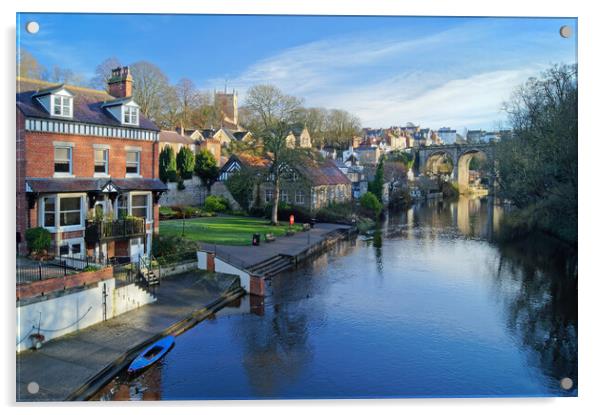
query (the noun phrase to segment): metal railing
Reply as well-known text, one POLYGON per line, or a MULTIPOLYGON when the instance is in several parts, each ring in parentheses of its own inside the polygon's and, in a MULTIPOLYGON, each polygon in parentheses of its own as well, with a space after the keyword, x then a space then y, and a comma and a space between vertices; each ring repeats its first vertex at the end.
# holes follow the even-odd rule
POLYGON ((144 236, 146 233, 146 220, 143 218, 130 218, 111 221, 89 221, 86 223, 85 234, 85 240, 89 243, 94 243, 98 242, 138 236, 144 236))
POLYGON ((78 273, 86 269, 96 268, 100 269, 108 265, 107 261, 102 261, 94 257, 84 257, 60 256, 47 261, 36 261, 24 258, 17 258, 16 277, 17 284, 21 284, 48 279, 62 277, 78 273))

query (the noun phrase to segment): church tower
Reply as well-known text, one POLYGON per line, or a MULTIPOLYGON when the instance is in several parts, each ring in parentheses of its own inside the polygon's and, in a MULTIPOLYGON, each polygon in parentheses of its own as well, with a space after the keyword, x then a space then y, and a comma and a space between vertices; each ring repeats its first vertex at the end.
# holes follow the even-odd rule
POLYGON ((231 94, 224 90, 224 92, 214 92, 214 98, 215 102, 220 112, 222 127, 235 130, 239 130, 238 119, 238 110, 237 93, 234 89, 231 94))

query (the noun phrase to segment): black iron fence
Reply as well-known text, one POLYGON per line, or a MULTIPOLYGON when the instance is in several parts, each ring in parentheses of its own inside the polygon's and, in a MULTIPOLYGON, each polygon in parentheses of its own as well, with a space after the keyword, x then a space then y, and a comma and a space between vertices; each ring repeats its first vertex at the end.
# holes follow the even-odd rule
POLYGON ((17 284, 39 281, 52 278, 63 277, 85 271, 103 268, 110 264, 105 260, 93 257, 84 257, 60 256, 46 261, 38 261, 25 258, 17 258, 16 276, 17 284))

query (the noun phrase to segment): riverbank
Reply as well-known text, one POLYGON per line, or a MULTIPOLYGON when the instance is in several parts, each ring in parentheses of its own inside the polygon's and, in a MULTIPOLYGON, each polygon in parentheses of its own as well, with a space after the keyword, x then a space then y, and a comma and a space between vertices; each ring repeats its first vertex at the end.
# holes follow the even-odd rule
POLYGON ((319 223, 309 230, 302 232, 298 232, 293 235, 277 237, 273 242, 267 242, 261 241, 260 245, 256 246, 243 246, 208 244, 202 244, 202 250, 216 253, 218 257, 233 265, 242 269, 250 269, 277 256, 284 256, 292 259, 293 264, 299 263, 308 257, 324 249, 325 244, 337 233, 346 234, 354 230, 351 226, 338 224, 326 223, 319 223))
POLYGON ((244 294, 237 276, 194 271, 165 278, 155 292, 156 302, 77 332, 46 343, 41 350, 23 352, 17 355, 16 399, 21 402, 42 401, 85 400, 123 369, 136 354, 153 341, 167 334, 177 335, 190 328, 244 294), (29 393, 28 386, 40 387, 36 393, 29 393))

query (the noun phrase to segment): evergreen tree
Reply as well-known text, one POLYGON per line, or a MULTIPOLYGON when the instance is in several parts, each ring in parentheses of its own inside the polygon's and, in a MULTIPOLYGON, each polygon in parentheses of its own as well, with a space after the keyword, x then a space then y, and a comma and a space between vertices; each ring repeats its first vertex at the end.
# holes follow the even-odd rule
POLYGON ((159 176, 161 180, 165 183, 169 181, 174 181, 177 179, 176 160, 175 153, 173 149, 170 145, 166 145, 161 152, 159 156, 159 176))
POLYGON ((197 155, 195 161, 195 166, 194 171, 196 175, 200 178, 206 188, 208 193, 210 193, 212 185, 217 181, 219 174, 219 168, 215 159, 212 153, 206 149, 202 149, 197 155))
POLYGON ((195 156, 193 152, 187 147, 183 146, 178 153, 176 159, 177 171, 179 172, 181 179, 190 179, 194 171, 195 165, 195 156))
POLYGON ((384 157, 381 157, 377 166, 374 178, 368 185, 368 191, 375 195, 377 197, 378 201, 382 203, 383 194, 384 178, 384 157))

